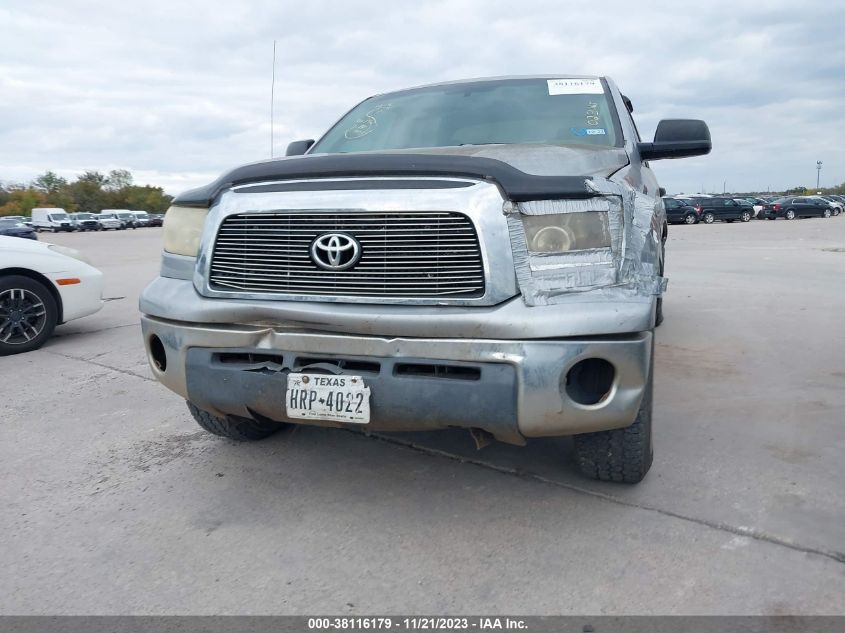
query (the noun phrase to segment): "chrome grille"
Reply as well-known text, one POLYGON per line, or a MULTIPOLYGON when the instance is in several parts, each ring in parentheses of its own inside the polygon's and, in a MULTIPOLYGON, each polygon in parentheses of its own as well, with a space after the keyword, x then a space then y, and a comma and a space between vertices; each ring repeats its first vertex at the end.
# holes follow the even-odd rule
POLYGON ((463 214, 451 212, 312 212, 307 213, 283 212, 243 213, 226 217, 220 227, 213 250, 209 280, 210 289, 220 291, 301 295, 356 296, 380 298, 403 297, 481 297, 484 293, 484 273, 478 238, 472 221, 463 214), (354 236, 361 245, 361 259, 351 270, 327 271, 317 267, 311 259, 309 249, 316 237, 329 232, 343 232, 354 236))

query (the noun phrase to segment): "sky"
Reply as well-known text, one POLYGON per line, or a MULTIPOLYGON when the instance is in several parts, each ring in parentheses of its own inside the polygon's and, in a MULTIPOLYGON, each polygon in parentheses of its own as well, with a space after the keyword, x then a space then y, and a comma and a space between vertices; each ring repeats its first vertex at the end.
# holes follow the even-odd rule
POLYGON ((271 157, 270 100, 274 39, 276 46, 273 152, 279 157, 290 140, 316 138, 354 104, 373 94, 436 81, 515 74, 589 74, 610 76, 635 105, 634 115, 644 140, 650 140, 660 118, 703 118, 710 125, 714 150, 706 157, 651 163, 662 185, 671 192, 772 191, 816 184, 816 161, 822 160, 821 187, 845 182, 845 2, 712 0, 704 3, 659 2, 490 0, 406 1, 245 0, 236 2, 157 0, 134 2, 0 0, 0 183, 26 182, 49 169, 70 179, 87 170, 129 169, 138 184, 156 184, 172 194, 208 182, 235 165, 271 157))

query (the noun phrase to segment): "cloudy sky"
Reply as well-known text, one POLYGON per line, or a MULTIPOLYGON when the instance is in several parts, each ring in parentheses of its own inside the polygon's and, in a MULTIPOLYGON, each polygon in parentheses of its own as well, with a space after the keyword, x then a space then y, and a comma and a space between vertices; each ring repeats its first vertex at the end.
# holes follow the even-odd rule
POLYGON ((130 169, 138 182, 161 185, 171 194, 210 180, 229 167, 270 156, 270 92, 273 40, 277 41, 275 100, 275 154, 280 155, 289 140, 315 137, 356 102, 374 93, 441 80, 494 75, 560 73, 610 75, 633 101, 641 134, 650 139, 660 117, 705 118, 710 126, 715 148, 709 157, 654 163, 662 185, 674 192, 737 190, 775 190, 816 183, 815 161, 823 160, 822 186, 845 182, 845 2, 709 0, 689 9, 684 2, 481 0, 416 1, 298 0, 203 2, 160 0, 94 2, 78 0, 3 0, 0 4, 0 182, 24 182, 49 169, 71 178, 84 170, 130 169))

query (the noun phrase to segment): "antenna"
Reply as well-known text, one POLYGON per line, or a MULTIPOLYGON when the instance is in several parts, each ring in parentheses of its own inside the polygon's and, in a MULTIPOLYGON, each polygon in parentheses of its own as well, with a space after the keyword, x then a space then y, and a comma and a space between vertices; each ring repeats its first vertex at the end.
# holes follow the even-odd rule
POLYGON ((274 154, 274 96, 275 74, 276 50, 276 41, 274 38, 273 45, 273 58, 272 69, 271 92, 270 117, 270 158, 273 158, 274 154))

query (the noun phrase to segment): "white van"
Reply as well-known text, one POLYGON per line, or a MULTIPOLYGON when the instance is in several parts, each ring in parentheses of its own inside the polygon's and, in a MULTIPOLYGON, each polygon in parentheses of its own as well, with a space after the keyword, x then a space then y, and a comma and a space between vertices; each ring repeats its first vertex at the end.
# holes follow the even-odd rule
POLYGON ((70 232, 74 230, 71 219, 64 209, 60 208, 33 208, 31 217, 33 228, 37 231, 45 230, 54 232, 65 231, 70 232))

